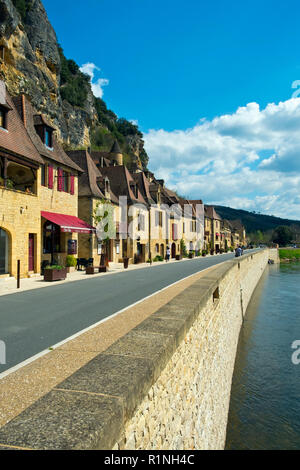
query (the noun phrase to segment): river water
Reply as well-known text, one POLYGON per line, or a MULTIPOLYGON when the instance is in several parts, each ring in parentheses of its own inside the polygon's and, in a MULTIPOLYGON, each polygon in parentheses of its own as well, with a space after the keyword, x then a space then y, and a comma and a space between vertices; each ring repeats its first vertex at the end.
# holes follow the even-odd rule
POLYGON ((294 365, 292 361, 292 354, 296 351, 290 347, 295 340, 300 340, 300 263, 285 264, 268 266, 255 291, 247 310, 245 319, 240 335, 233 380, 227 434, 226 449, 300 449, 300 365, 294 365))

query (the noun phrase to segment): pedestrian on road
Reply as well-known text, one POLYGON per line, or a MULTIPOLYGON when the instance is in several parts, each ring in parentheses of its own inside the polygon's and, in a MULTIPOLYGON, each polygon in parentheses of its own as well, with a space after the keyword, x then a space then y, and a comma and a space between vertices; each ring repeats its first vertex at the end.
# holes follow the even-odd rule
POLYGON ((170 258, 170 250, 169 246, 167 246, 166 251, 166 262, 168 262, 170 258))

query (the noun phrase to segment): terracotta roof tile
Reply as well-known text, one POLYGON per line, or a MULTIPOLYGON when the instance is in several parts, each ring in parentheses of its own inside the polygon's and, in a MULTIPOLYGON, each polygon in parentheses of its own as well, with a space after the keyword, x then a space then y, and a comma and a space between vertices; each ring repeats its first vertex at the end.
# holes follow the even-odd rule
MULTIPOLYGON (((70 159, 61 146, 58 142, 54 134, 53 134, 52 138, 52 142, 53 148, 51 149, 45 146, 41 139, 37 133, 35 127, 35 122, 37 118, 38 113, 31 104, 29 100, 23 95, 14 98, 14 102, 17 108, 20 115, 23 119, 25 126, 30 137, 35 147, 41 156, 49 159, 54 161, 59 164, 66 166, 75 170, 79 172, 83 171, 79 166, 70 159)), ((42 122, 47 122, 44 117, 40 114, 40 118, 42 122)), ((45 125, 49 127, 49 123, 45 125)))
POLYGON ((25 128, 16 108, 12 99, 6 91, 6 102, 11 109, 7 113, 7 130, 0 128, 0 146, 3 150, 7 150, 9 152, 25 158, 36 163, 43 164, 43 160, 33 144, 25 128))

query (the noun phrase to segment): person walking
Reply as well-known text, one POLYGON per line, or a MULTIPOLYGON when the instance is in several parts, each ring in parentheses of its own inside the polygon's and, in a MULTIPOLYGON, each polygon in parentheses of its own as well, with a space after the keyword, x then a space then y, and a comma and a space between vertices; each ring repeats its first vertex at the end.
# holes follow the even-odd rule
POLYGON ((170 258, 170 250, 169 246, 167 246, 166 251, 166 262, 168 262, 170 258))

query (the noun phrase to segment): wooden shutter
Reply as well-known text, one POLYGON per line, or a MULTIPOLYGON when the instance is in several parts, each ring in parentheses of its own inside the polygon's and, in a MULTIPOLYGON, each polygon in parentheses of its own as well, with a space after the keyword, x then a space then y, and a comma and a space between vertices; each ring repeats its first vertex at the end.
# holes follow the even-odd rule
POLYGON ((63 189, 63 170, 60 168, 58 168, 58 188, 57 186, 58 191, 62 191, 63 189))
POLYGON ((71 175, 70 178, 70 194, 73 195, 74 195, 74 194, 75 190, 74 192, 75 187, 74 182, 74 175, 71 175))
POLYGON ((53 189, 53 168, 50 164, 48 167, 48 187, 49 189, 53 189))

